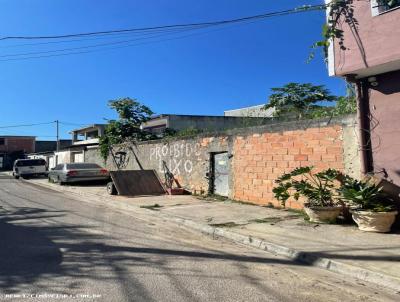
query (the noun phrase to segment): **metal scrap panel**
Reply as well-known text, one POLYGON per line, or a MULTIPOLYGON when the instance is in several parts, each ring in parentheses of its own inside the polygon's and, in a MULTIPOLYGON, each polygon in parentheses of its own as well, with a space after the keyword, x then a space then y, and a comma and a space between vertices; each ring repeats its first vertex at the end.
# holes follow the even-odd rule
POLYGON ((129 196, 150 195, 158 195, 165 194, 165 190, 155 170, 122 170, 118 171, 111 171, 110 174, 114 184, 120 196, 121 195, 129 196))

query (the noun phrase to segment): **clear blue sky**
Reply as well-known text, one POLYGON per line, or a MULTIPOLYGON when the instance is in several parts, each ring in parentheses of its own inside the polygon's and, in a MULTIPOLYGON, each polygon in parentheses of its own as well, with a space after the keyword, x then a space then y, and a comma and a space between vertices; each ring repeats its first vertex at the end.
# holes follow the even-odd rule
MULTIPOLYGON (((321 26, 324 20, 324 12, 310 12, 303 14, 279 17, 244 25, 231 26, 221 30, 204 30, 202 34, 194 35, 184 38, 85 54, 17 61, 0 61, 0 127, 9 125, 46 122, 56 120, 79 124, 103 123, 105 118, 114 118, 115 114, 107 106, 107 100, 128 96, 139 100, 158 113, 221 115, 224 110, 265 103, 272 87, 281 86, 288 82, 311 82, 317 84, 324 84, 336 94, 345 94, 345 86, 342 80, 329 78, 322 57, 319 53, 311 63, 305 63, 312 43, 320 38, 321 26)), ((0 36, 21 35, 48 35, 183 23, 202 22, 234 18, 291 8, 304 4, 322 4, 323 0, 263 0, 112 0, 38 0, 3 0, 0 12, 0 36)), ((33 43, 24 41, 0 41, 0 60, 6 55, 88 45, 107 42, 111 40, 95 40, 72 43, 11 47, 18 44, 33 43)), ((34 127, 0 129, 0 134, 37 135, 43 139, 56 133, 53 124, 34 127)), ((63 125, 61 129, 63 138, 69 137, 68 132, 74 125, 63 125)), ((110 41, 119 41, 130 37, 126 36, 110 41)))

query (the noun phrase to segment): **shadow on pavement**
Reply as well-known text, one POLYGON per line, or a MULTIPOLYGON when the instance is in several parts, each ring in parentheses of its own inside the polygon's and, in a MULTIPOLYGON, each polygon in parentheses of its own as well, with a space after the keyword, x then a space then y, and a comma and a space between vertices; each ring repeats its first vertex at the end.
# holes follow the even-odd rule
MULTIPOLYGON (((51 211, 38 208, 29 208, 23 207, 12 211, 0 211, 0 291, 6 293, 13 293, 20 292, 22 288, 38 288, 56 293, 68 293, 85 280, 115 280, 124 287, 127 295, 133 293, 141 299, 147 299, 151 293, 147 293, 142 281, 128 270, 135 267, 156 269, 159 274, 174 279, 178 269, 171 271, 171 261, 185 260, 208 263, 210 259, 225 261, 235 261, 235 265, 243 266, 247 263, 282 264, 301 265, 288 260, 271 257, 257 257, 225 253, 206 250, 202 251, 180 249, 158 248, 160 242, 155 240, 153 247, 141 246, 118 242, 111 244, 110 235, 104 235, 89 230, 91 227, 74 224, 65 224, 56 220, 68 214, 62 211, 51 211), (43 280, 51 280, 53 285, 36 285, 43 284, 43 280), (105 273, 99 274, 99 269, 105 273)), ((197 272, 201 278, 215 278, 201 272, 197 272)), ((142 241, 138 236, 137 241, 142 241)))

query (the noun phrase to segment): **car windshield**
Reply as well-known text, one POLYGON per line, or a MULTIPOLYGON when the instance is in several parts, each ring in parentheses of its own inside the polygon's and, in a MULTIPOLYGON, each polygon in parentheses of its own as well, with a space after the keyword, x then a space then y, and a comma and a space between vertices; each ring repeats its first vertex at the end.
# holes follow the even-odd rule
POLYGON ((93 163, 73 163, 71 164, 67 164, 67 169, 99 169, 102 168, 98 165, 93 163))
POLYGON ((43 159, 34 159, 30 160, 20 160, 16 162, 16 166, 22 167, 23 166, 41 166, 46 165, 46 161, 43 159))

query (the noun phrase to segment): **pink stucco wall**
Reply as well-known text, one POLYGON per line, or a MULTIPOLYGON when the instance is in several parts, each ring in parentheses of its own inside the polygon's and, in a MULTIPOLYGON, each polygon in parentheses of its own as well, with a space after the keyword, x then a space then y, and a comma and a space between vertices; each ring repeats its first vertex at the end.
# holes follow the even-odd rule
POLYGON ((345 38, 344 44, 349 49, 345 50, 341 50, 336 41, 334 46, 335 62, 335 74, 340 76, 348 74, 352 74, 364 69, 374 67, 391 62, 400 61, 400 9, 395 9, 376 16, 372 16, 371 6, 371 2, 367 0, 356 0, 354 3, 355 12, 354 17, 358 21, 357 32, 352 31, 348 24, 344 23, 342 26, 345 38), (357 44, 357 35, 361 43, 357 44))
POLYGON ((371 117, 371 139, 373 159, 373 165, 374 171, 384 176, 381 172, 386 171, 390 180, 395 184, 400 186, 400 101, 400 71, 380 75, 376 78, 380 84, 376 87, 371 87, 369 90, 370 97, 369 101, 371 117))

